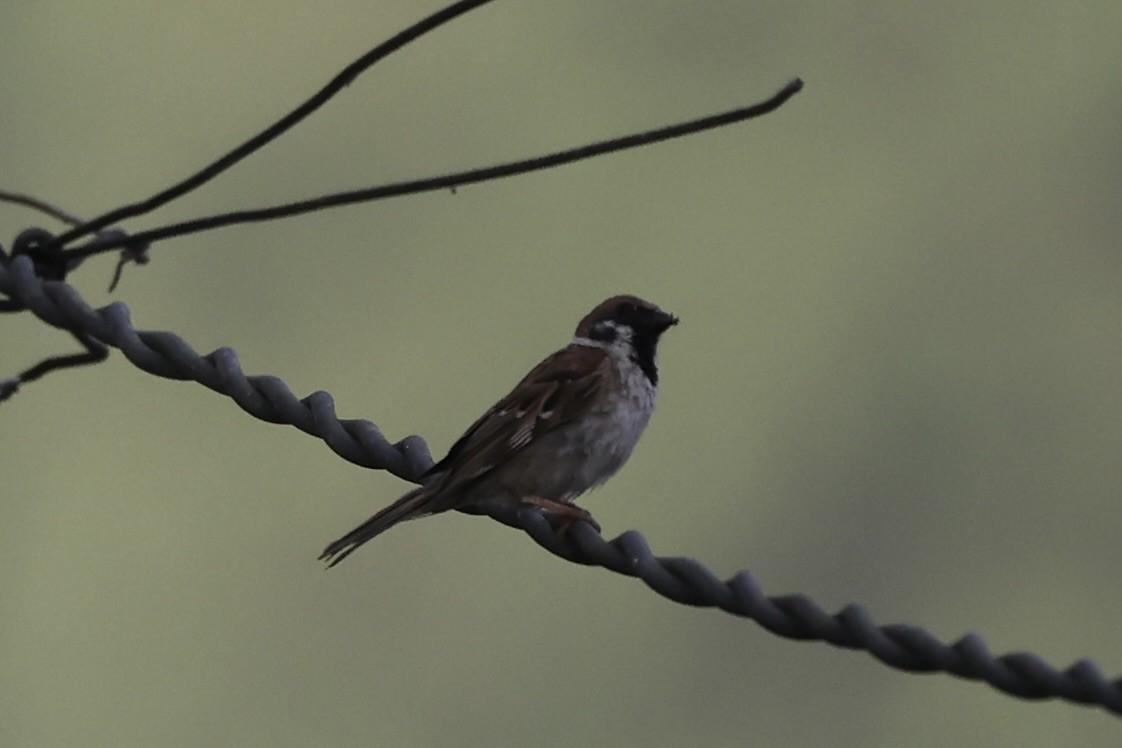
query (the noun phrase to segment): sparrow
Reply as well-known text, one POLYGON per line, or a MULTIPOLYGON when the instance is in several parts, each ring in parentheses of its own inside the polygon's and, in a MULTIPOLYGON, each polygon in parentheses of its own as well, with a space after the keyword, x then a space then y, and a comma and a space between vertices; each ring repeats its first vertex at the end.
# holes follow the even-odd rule
POLYGON ((334 566, 365 543, 401 521, 469 506, 484 500, 498 500, 537 506, 565 520, 564 528, 575 521, 587 521, 600 531, 589 512, 571 503, 579 496, 609 479, 628 458, 652 415, 658 392, 656 349, 661 334, 679 321, 676 317, 635 296, 621 295, 604 300, 579 322, 572 342, 539 362, 512 390, 469 427, 444 457, 423 475, 422 484, 327 546, 319 558, 334 566))

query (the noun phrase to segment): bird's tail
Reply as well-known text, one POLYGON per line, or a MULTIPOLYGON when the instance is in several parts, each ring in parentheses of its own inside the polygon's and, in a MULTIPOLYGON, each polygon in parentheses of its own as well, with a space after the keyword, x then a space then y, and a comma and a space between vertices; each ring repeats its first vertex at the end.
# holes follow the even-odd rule
POLYGON ((339 563, 359 547, 399 522, 428 514, 431 510, 424 505, 431 497, 431 489, 422 486, 406 494, 389 506, 378 512, 365 522, 328 545, 318 559, 328 561, 329 568, 339 563))

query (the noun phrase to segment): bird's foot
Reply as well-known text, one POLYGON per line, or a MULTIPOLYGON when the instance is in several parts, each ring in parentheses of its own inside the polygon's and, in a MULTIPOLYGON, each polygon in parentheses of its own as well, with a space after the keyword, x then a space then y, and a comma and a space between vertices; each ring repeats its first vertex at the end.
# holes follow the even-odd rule
POLYGON ((576 522, 581 521, 590 524, 597 533, 601 533, 601 528, 589 511, 570 503, 556 501, 534 496, 528 496, 521 499, 522 503, 540 507, 555 518, 561 519, 561 523, 554 526, 559 534, 565 532, 576 522))

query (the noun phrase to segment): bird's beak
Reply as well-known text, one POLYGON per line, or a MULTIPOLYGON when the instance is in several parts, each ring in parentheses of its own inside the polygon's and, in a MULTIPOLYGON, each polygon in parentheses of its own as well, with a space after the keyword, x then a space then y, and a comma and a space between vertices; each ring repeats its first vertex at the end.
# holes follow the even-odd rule
POLYGON ((675 316, 669 313, 660 311, 656 324, 656 329, 659 334, 665 331, 670 327, 677 325, 679 323, 679 319, 675 316))

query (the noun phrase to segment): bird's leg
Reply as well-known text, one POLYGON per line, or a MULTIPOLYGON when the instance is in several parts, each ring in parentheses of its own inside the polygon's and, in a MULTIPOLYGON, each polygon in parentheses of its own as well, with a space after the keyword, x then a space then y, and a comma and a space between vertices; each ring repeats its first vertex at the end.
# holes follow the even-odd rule
POLYGON ((575 521, 588 522, 599 534, 602 530, 589 511, 570 503, 556 501, 534 496, 526 496, 521 499, 522 503, 537 506, 551 514, 564 518, 563 522, 558 529, 558 533, 566 531, 575 521))

